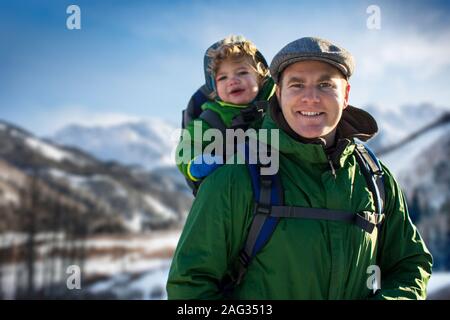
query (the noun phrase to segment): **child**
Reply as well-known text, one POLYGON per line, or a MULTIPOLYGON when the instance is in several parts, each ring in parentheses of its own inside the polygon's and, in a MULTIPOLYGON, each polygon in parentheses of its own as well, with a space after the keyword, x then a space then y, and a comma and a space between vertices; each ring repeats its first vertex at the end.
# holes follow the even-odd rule
POLYGON ((186 124, 186 133, 182 135, 177 148, 177 166, 195 190, 201 180, 217 168, 223 161, 222 156, 202 153, 210 141, 201 141, 204 131, 211 128, 216 128, 222 131, 227 128, 240 128, 245 130, 249 128, 259 128, 262 120, 262 110, 255 107, 255 101, 267 101, 274 93, 274 84, 269 75, 268 66, 264 58, 253 43, 240 36, 229 36, 210 47, 206 52, 204 61, 206 86, 211 92, 210 100, 201 105, 202 114, 186 124), (188 159, 182 152, 187 150, 191 151, 188 159), (201 130, 194 130, 195 126, 201 130))

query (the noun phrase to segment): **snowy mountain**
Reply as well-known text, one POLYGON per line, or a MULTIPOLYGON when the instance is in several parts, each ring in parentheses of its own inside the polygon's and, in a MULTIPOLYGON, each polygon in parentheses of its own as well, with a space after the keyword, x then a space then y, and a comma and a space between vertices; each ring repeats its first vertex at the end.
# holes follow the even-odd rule
POLYGON ((427 124, 432 122, 446 112, 446 109, 437 107, 431 104, 425 104, 413 105, 405 105, 398 108, 387 109, 383 109, 373 105, 362 108, 368 112, 376 119, 379 129, 378 134, 372 139, 370 141, 368 145, 375 150, 378 150, 394 143, 412 133, 427 124))
POLYGON ((174 160, 171 154, 175 148, 178 141, 179 134, 174 126, 161 120, 153 119, 137 122, 128 122, 120 124, 108 126, 85 126, 76 124, 68 126, 58 131, 49 138, 60 145, 73 146, 81 149, 104 161, 116 161, 122 164, 129 165, 137 165, 149 170, 161 167, 174 166, 174 160))
POLYGON ((448 270, 450 266, 450 253, 447 248, 450 243, 450 118, 448 110, 445 117, 442 110, 430 108, 423 110, 413 109, 405 112, 405 118, 410 118, 410 125, 400 122, 396 128, 394 124, 395 115, 391 118, 378 118, 381 129, 381 136, 378 141, 378 147, 405 141, 389 151, 384 153, 379 152, 378 156, 387 166, 401 186, 407 200, 410 216, 417 226, 428 247, 433 254, 435 270, 448 270), (400 139, 383 139, 394 131, 398 132, 400 139), (438 124, 425 131, 421 129, 427 127, 431 123, 438 124), (437 117, 443 120, 439 125, 437 117), (401 140, 407 136, 408 140, 401 140), (416 136, 417 132, 423 132, 416 136), (414 139, 408 139, 414 136, 414 139))
MULTIPOLYGON (((108 126, 98 126, 90 127, 77 124, 68 126, 58 131, 49 138, 60 145, 73 146, 85 151, 104 161, 114 161, 127 165, 137 165, 149 170, 163 167, 167 168, 174 167, 174 160, 172 154, 178 141, 179 134, 175 126, 158 119, 151 119, 146 121, 134 122, 127 122, 120 124, 108 126)), ((384 109, 371 105, 364 107, 376 120, 379 126, 379 133, 370 141, 369 146, 376 150, 394 143, 428 123, 438 118, 446 111, 431 104, 421 104, 419 105, 407 105, 393 109, 384 109)))
POLYGON ((450 125, 449 121, 426 131, 412 140, 398 146, 391 151, 385 153, 377 152, 386 147, 394 145, 418 131, 439 119, 450 111, 427 104, 413 106, 404 106, 393 111, 381 110, 371 106, 365 109, 375 117, 379 127, 379 134, 367 144, 377 153, 379 158, 387 165, 389 169, 400 182, 405 191, 407 196, 411 196, 419 187, 424 189, 419 192, 431 200, 433 208, 439 208, 443 202, 442 197, 449 193, 448 188, 440 189, 435 189, 439 180, 445 180, 444 185, 450 186, 450 177, 446 178, 445 170, 441 169, 447 165, 450 149, 448 145, 450 130, 450 125), (433 197, 428 194, 431 190, 435 191, 433 197), (438 174, 441 179, 436 180, 438 174))
MULTIPOLYGON (((19 217, 12 214, 27 205, 40 212, 37 207, 42 206, 42 223, 39 228, 47 228, 45 223, 55 211, 54 206, 67 207, 66 212, 71 212, 72 218, 85 225, 88 223, 79 217, 87 214, 92 221, 88 228, 134 231, 149 229, 159 229, 177 225, 182 221, 190 206, 192 199, 186 191, 186 186, 172 179, 134 167, 127 167, 114 162, 101 162, 86 152, 72 147, 64 147, 39 138, 24 130, 8 123, 0 121, 0 202, 3 212, 11 213, 11 225, 20 225, 19 217)), ((8 230, 8 224, 4 227, 8 230)))

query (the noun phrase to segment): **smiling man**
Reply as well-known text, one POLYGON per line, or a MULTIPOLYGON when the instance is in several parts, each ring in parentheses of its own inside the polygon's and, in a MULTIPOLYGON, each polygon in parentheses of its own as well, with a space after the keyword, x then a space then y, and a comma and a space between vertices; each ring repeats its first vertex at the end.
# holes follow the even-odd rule
POLYGON ((336 68, 325 62, 309 60, 295 63, 286 68, 283 73, 284 74, 283 81, 280 81, 277 91, 278 101, 282 107, 283 113, 288 124, 293 130, 301 136, 307 138, 312 138, 323 137, 328 145, 334 142, 336 128, 341 117, 343 110, 347 107, 350 87, 343 74, 336 68))
POLYGON ((431 274, 432 258, 416 228, 410 220, 406 202, 400 187, 388 169, 373 156, 358 140, 366 141, 377 133, 377 123, 367 112, 349 105, 350 86, 348 81, 354 70, 354 59, 348 51, 323 39, 307 37, 299 39, 287 45, 274 58, 270 67, 271 74, 277 85, 276 96, 270 100, 269 111, 263 122, 263 129, 279 131, 279 141, 269 141, 273 149, 279 153, 279 170, 276 176, 265 176, 244 165, 225 165, 205 179, 194 202, 174 256, 167 286, 169 299, 219 299, 225 296, 240 299, 425 299, 428 280, 431 274))

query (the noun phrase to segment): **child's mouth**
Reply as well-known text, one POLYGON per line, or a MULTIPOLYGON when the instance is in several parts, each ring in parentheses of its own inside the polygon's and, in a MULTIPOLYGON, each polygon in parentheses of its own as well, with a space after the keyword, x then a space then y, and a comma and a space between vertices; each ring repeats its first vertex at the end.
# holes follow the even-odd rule
POLYGON ((229 94, 233 96, 238 95, 239 95, 245 91, 245 89, 237 89, 230 91, 230 93, 229 94))

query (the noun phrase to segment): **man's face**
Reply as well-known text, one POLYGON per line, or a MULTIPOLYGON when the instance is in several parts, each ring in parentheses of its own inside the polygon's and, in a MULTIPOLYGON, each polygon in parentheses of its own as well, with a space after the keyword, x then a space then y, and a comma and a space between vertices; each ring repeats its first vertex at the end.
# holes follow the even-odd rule
POLYGON ((250 103, 257 95, 259 90, 258 79, 258 75, 256 72, 251 66, 247 58, 238 61, 227 59, 221 62, 215 77, 217 92, 218 96, 225 102, 241 105, 250 103))
POLYGON ((342 110, 348 106, 348 97, 350 86, 344 77, 338 69, 327 63, 319 61, 309 60, 295 63, 287 67, 283 72, 280 86, 277 87, 276 94, 284 116, 289 126, 299 135, 305 138, 316 138, 321 137, 326 139, 328 145, 334 141, 335 129, 342 115, 342 110))

